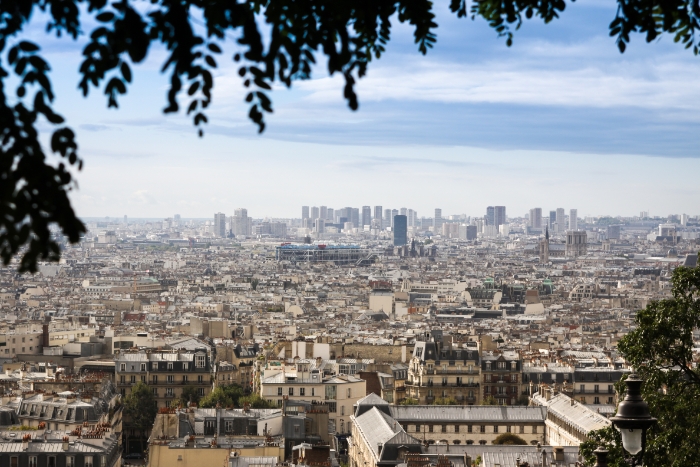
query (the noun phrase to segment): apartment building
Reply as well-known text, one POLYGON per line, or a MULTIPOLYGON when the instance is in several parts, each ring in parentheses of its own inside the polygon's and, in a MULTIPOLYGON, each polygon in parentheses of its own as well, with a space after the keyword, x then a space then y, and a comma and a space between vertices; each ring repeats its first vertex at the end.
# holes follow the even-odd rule
POLYGON ((522 361, 520 355, 516 352, 508 352, 498 353, 491 351, 482 353, 481 368, 484 398, 492 397, 498 405, 514 405, 518 403, 521 393, 520 389, 521 381, 522 361))
POLYGON ((213 385, 212 378, 212 366, 206 348, 192 350, 142 351, 121 353, 116 358, 116 384, 119 392, 124 396, 128 395, 135 384, 139 381, 149 385, 151 389, 159 407, 168 407, 178 404, 184 388, 189 387, 195 387, 200 397, 210 394, 213 385))
POLYGON ((405 383, 405 393, 407 398, 415 399, 420 404, 433 404, 437 398, 454 398, 458 403, 466 405, 474 405, 482 402, 479 391, 480 383, 480 356, 478 342, 468 342, 464 344, 453 344, 449 342, 449 338, 444 339, 441 331, 434 330, 429 334, 422 337, 422 341, 416 341, 413 356, 408 367, 408 378, 405 383))
POLYGON ((311 369, 310 362, 302 362, 297 364, 296 371, 288 373, 284 371, 261 378, 261 397, 281 408, 285 399, 292 401, 301 401, 313 403, 324 403, 328 405, 329 419, 329 432, 345 434, 350 432, 349 418, 357 401, 366 396, 366 381, 354 376, 347 375, 323 376, 318 369, 311 369))

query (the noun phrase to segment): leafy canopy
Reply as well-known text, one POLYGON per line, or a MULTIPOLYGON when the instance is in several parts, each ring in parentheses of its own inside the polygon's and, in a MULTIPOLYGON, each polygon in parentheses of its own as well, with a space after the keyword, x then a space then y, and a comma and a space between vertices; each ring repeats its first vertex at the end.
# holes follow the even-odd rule
MULTIPOLYGON (((636 328, 620 340, 618 348, 622 354, 635 369, 636 373, 645 380, 642 390, 643 398, 649 405, 651 414, 658 419, 657 425, 649 431, 644 456, 644 465, 662 465, 673 467, 696 465, 700 456, 700 445, 697 441, 700 437, 700 374, 696 366, 697 360, 693 355, 693 332, 700 327, 700 268, 679 267, 672 274, 672 298, 653 302, 637 313, 635 320, 636 328)), ((622 453, 615 447, 621 440, 618 432, 613 429, 606 429, 594 434, 594 442, 582 447, 582 452, 589 461, 593 459, 591 455, 596 443, 605 445, 610 452, 609 459, 612 466, 623 466, 622 453)))
MULTIPOLYGON (((74 172, 83 168, 74 132, 52 108, 54 96, 49 76, 50 66, 35 43, 22 39, 36 10, 48 13, 47 33, 76 40, 83 33, 90 39, 83 49, 78 87, 85 97, 96 87, 106 95, 108 107, 118 107, 119 96, 126 94, 133 79, 132 67, 145 61, 153 43, 162 43, 168 54, 161 68, 170 81, 164 113, 178 112, 182 103, 201 135, 214 84, 212 72, 222 58, 224 41, 233 40, 236 51, 231 58, 239 64, 238 73, 245 89, 249 116, 261 132, 265 129, 264 114, 274 111, 269 94, 275 81, 291 88, 293 81, 310 79, 318 55, 324 55, 328 74, 339 74, 344 78, 343 95, 352 110, 359 108, 355 82, 366 74, 371 59, 380 59, 391 36, 392 21, 410 24, 419 53, 425 54, 437 42, 434 6, 430 0, 154 0, 138 2, 123 0, 1 0, 0 5, 0 256, 7 265, 15 255, 22 255, 18 270, 35 272, 38 260, 57 260, 60 255, 59 241, 50 229, 55 225, 71 243, 78 242, 85 228, 72 209, 67 193, 75 186, 74 172), (39 139, 38 125, 45 120, 50 125, 50 152, 58 156, 57 160, 49 159, 39 139), (12 74, 19 83, 13 93, 6 87, 12 74)), ((618 9, 608 28, 620 51, 624 51, 632 33, 643 33, 648 43, 665 31, 697 55, 699 40, 696 35, 700 10, 697 0, 617 0, 618 9)), ((538 17, 548 24, 565 10, 566 0, 474 0, 469 6, 466 0, 450 0, 449 9, 459 17, 482 17, 510 45, 523 20, 538 17)))
POLYGON ((140 381, 133 386, 131 391, 124 399, 124 413, 129 421, 129 426, 144 433, 150 431, 156 418, 157 408, 151 387, 140 381))

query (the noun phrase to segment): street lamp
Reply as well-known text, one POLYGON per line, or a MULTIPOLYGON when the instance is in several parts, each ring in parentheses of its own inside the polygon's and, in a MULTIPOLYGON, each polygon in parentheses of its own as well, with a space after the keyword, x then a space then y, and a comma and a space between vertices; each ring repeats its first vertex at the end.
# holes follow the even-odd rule
POLYGON ((611 421, 617 430, 621 432, 623 448, 634 457, 645 449, 646 439, 646 432, 656 422, 656 418, 651 417, 648 405, 643 399, 641 395, 641 386, 644 381, 635 374, 631 374, 626 380, 627 390, 625 398, 618 406, 617 415, 611 418, 611 421))

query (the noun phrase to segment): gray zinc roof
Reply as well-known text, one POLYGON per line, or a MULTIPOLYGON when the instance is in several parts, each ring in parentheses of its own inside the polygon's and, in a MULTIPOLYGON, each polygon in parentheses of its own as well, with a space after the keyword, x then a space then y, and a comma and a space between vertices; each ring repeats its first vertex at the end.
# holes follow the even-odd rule
POLYGON ((533 422, 543 422, 546 417, 546 408, 540 407, 482 406, 390 406, 392 417, 401 422, 459 421, 463 422, 474 421, 533 422))

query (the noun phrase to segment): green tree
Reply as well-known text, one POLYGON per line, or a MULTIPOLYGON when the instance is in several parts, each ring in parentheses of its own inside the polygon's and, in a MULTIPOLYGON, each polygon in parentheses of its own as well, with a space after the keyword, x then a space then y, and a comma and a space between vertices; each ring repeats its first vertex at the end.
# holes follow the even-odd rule
POLYGON ((248 396, 241 397, 239 400, 239 404, 241 407, 247 404, 252 408, 260 409, 277 408, 277 405, 269 402, 256 393, 248 396))
POLYGON ((700 268, 680 267, 674 270, 672 277, 671 298, 652 302, 647 307, 636 314, 635 320, 636 328, 620 340, 618 349, 645 382, 642 388, 643 397, 649 405, 652 416, 658 419, 658 425, 650 430, 644 455, 644 464, 677 467, 697 464, 700 457, 700 409, 700 373, 694 364, 693 349, 693 332, 700 327, 700 268))
MULTIPOLYGON (((161 45, 168 55, 162 68, 170 81, 164 113, 178 112, 182 103, 201 135, 208 118, 205 111, 211 103, 214 75, 227 38, 233 38, 234 57, 243 86, 247 89, 245 99, 249 116, 261 132, 265 129, 264 114, 273 112, 270 92, 275 81, 291 88, 293 81, 309 79, 317 62, 344 79, 343 95, 352 110, 360 106, 354 84, 367 73, 369 63, 381 57, 390 38, 393 23, 409 23, 419 52, 425 55, 437 40, 433 1, 375 0, 370 2, 267 0, 155 0, 136 3, 123 0, 3 0, 0 4, 0 55, 7 60, 0 69, 0 256, 5 264, 21 252, 20 271, 35 271, 39 260, 56 260, 61 256, 58 242, 49 229, 55 224, 71 243, 79 241, 86 228, 73 211, 67 193, 75 186, 74 171, 82 169, 75 133, 53 109, 54 94, 49 76, 50 65, 41 55, 39 46, 25 39, 33 33, 26 31, 31 19, 47 17, 46 32, 76 40, 83 34, 88 38, 83 49, 78 87, 85 97, 95 87, 105 92, 108 107, 118 108, 119 96, 126 94, 133 78, 132 67, 145 61, 152 46, 161 45), (59 160, 48 158, 37 129, 48 121, 49 149, 59 160), (17 82, 14 93, 7 93, 6 84, 17 82)), ((697 54, 700 42, 698 18, 700 14, 695 0, 655 1, 646 0, 618 0, 618 9, 608 28, 623 53, 633 33, 643 34, 649 43, 665 32, 697 54)), ((449 9, 460 18, 483 18, 510 47, 514 32, 528 19, 536 17, 547 24, 560 16, 567 6, 566 0, 478 0, 468 6, 466 0, 450 0, 449 9)))
POLYGON ((190 402, 199 403, 200 399, 199 392, 198 394, 198 389, 193 386, 189 385, 183 388, 180 399, 181 405, 187 408, 190 402))
POLYGON ((409 398, 411 397, 407 398, 406 398, 399 402, 399 405, 406 405, 404 406, 413 405, 418 405, 418 400, 414 398, 409 398))
POLYGON ((482 399, 481 405, 485 405, 483 406, 490 405, 498 405, 498 401, 491 395, 488 395, 482 399))
POLYGON ((209 394, 201 398, 198 405, 203 408, 212 408, 217 406, 217 404, 221 407, 231 407, 239 405, 239 400, 244 394, 243 390, 240 386, 234 385, 228 385, 224 386, 218 386, 209 394))
POLYGON ((620 433, 613 426, 608 427, 593 431, 588 433, 588 439, 581 444, 579 449, 581 454, 586 461, 586 465, 594 465, 596 460, 594 451, 600 446, 608 450, 608 463, 610 467, 629 467, 624 458, 621 441, 622 442, 620 433))
POLYGON ((157 406, 151 388, 143 382, 140 381, 133 386, 131 391, 124 399, 124 407, 125 423, 126 427, 133 429, 140 433, 140 444, 142 452, 144 447, 143 441, 152 428, 157 414, 157 406))
POLYGON ((458 401, 455 398, 451 397, 439 397, 441 398, 436 398, 433 404, 434 405, 459 405, 458 401))
POLYGON ((493 444, 496 445, 528 445, 527 441, 517 435, 513 433, 503 433, 494 439, 493 444))

